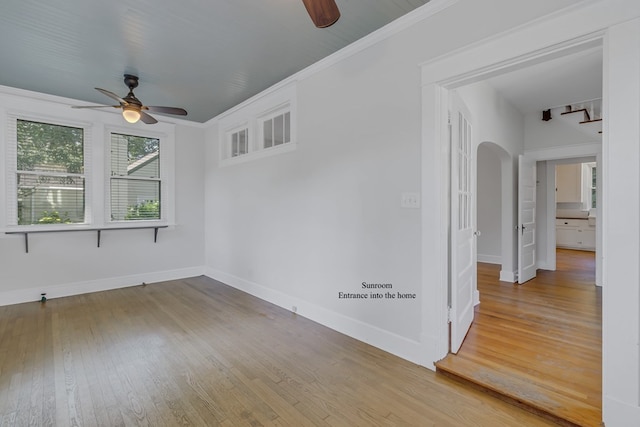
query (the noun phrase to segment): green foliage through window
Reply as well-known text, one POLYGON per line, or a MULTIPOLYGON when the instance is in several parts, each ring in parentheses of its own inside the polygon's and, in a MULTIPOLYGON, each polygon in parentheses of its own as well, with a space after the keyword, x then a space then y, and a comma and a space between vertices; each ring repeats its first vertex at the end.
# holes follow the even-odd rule
POLYGON ((160 219, 160 206, 159 201, 153 201, 149 200, 129 207, 126 215, 124 220, 141 220, 160 219))
POLYGON ((44 211, 38 221, 39 224, 56 224, 63 223, 67 224, 72 222, 66 211, 62 216, 56 211, 50 212, 44 211))
POLYGON ((85 218, 84 139, 84 129, 72 127, 17 119, 16 124, 16 171, 17 221, 18 225, 65 223, 83 223, 85 218), (59 212, 64 212, 64 216, 60 217, 59 212))
POLYGON ((110 208, 112 221, 151 220, 161 220, 160 191, 161 187, 160 172, 160 142, 159 138, 152 138, 112 133, 110 144, 111 169, 110 174, 110 208))

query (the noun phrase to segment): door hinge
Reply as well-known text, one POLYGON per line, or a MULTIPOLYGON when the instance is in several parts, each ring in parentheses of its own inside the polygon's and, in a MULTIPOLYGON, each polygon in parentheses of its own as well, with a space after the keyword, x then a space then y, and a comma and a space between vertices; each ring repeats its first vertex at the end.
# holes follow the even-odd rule
POLYGON ((452 323, 452 308, 453 307, 449 306, 447 308, 447 323, 452 323))

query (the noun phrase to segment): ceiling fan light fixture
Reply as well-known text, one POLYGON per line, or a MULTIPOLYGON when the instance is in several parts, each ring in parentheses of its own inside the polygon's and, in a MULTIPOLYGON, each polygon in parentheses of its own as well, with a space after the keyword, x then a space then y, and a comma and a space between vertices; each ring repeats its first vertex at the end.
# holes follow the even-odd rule
POLYGON ((139 121, 141 116, 140 111, 134 107, 128 106, 124 106, 123 109, 122 115, 127 122, 133 124, 139 121))

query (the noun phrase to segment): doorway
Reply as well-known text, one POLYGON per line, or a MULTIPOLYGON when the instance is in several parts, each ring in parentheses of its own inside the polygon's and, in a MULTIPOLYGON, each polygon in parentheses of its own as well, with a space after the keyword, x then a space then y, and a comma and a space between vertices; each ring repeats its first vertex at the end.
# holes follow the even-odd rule
MULTIPOLYGON (((517 144, 510 145, 509 141, 488 142, 484 139, 485 135, 491 133, 487 129, 492 125, 496 128, 491 130, 494 134, 501 137, 514 134, 509 128, 508 119, 501 117, 503 121, 494 120, 494 122, 484 123, 484 129, 481 128, 481 135, 476 137, 481 142, 477 145, 479 162, 477 166, 479 187, 483 185, 480 178, 481 174, 492 175, 486 178, 493 180, 493 185, 488 186, 493 193, 489 198, 492 202, 485 209, 490 208, 491 212, 483 218, 480 211, 483 207, 480 201, 481 193, 479 188, 477 201, 478 205, 477 217, 478 229, 481 233, 478 238, 478 259, 496 263, 500 265, 499 276, 503 281, 514 282, 516 280, 503 280, 509 276, 503 273, 507 270, 515 275, 517 270, 511 256, 515 251, 517 255, 517 247, 514 235, 515 229, 512 225, 505 231, 497 225, 509 221, 513 221, 516 216, 515 199, 513 198, 505 202, 503 195, 513 190, 514 185, 518 182, 515 178, 514 168, 516 155, 522 152, 518 150, 517 144), (483 158, 493 166, 488 166, 490 170, 483 170, 480 162, 483 158), (499 130, 502 125, 507 130, 499 130), (498 201, 500 202, 500 206, 496 206, 498 201), (486 227, 485 231, 481 227, 486 227)), ((536 117, 528 117, 525 112, 524 126, 530 133, 526 135, 523 142, 524 148, 530 163, 535 167, 536 161, 545 161, 548 167, 543 178, 543 196, 545 203, 540 207, 545 223, 541 234, 539 229, 534 240, 544 243, 541 247, 549 249, 545 257, 547 261, 553 258, 553 263, 547 263, 546 267, 552 266, 551 270, 556 270, 556 252, 555 248, 556 240, 555 227, 556 223, 555 178, 555 163, 546 160, 557 158, 579 157, 589 155, 593 157, 588 160, 593 160, 599 155, 601 142, 599 135, 595 135, 592 140, 579 140, 580 144, 557 143, 568 135, 569 131, 553 140, 549 134, 545 134, 547 128, 543 128, 537 122, 542 120, 542 108, 538 109, 536 117), (532 154, 528 153, 533 145, 536 149, 532 154), (548 179, 551 169, 553 173, 553 180, 548 179), (547 138, 537 140, 542 134, 547 138), (530 146, 527 151, 527 142, 530 146)), ((490 84, 496 82, 495 76, 487 81, 473 82, 473 90, 465 90, 470 86, 456 85, 454 90, 471 94, 470 101, 472 112, 480 111, 474 108, 473 92, 477 93, 490 92, 481 85, 493 86, 490 84)), ((578 55, 583 59, 592 60, 594 56, 599 56, 600 70, 602 66, 602 50, 600 46, 591 46, 583 52, 578 55)), ((511 326, 503 322, 503 319, 496 315, 484 317, 484 327, 488 321, 496 324, 494 333, 499 334, 501 330, 507 331, 511 326)), ((480 350, 476 353, 480 359, 485 354, 490 354, 493 350, 489 347, 483 348, 479 345, 480 350)), ((545 355, 541 355, 541 359, 531 361, 531 368, 545 363, 545 355)), ((544 323, 546 319, 542 319, 532 312, 518 314, 522 316, 533 316, 544 323)), ((508 390, 511 385, 507 382, 500 380, 496 382, 508 390)), ((549 110, 561 108, 553 101, 549 101, 549 110)), ((602 346, 600 341, 596 350, 601 358, 602 346)), ((479 293, 480 310, 483 310, 482 303, 482 289, 479 293)), ((547 289, 543 286, 539 286, 536 291, 543 293, 547 289)), ((537 189, 540 185, 540 181, 533 180, 533 186, 537 189)), ((495 104, 494 99, 487 100, 485 105, 495 104)), ((483 375, 490 376, 495 373, 484 370, 483 375)), ((569 104, 576 102, 576 97, 565 102, 569 104)), ((579 96, 589 99, 592 93, 579 96)), ((600 74, 600 92, 597 96, 601 97, 601 86, 602 78, 600 74)), ((539 213, 539 209, 534 209, 536 217, 539 213)), ((465 346, 463 342, 460 352, 464 351, 465 346)), ((602 327, 600 317, 597 327, 602 327)), ((475 102, 475 107, 479 106, 482 102, 475 102)), ((518 341, 516 340, 510 345, 518 345, 518 341)), ((596 400, 601 401, 601 387, 600 394, 596 400)), ((535 253, 537 259, 539 251, 537 248, 535 253)), ((438 368, 442 367, 442 362, 438 362, 438 368)), ((565 357, 570 358, 570 354, 566 352, 565 357)), ((594 415, 601 418, 601 412, 594 415)), ((535 285, 526 284, 530 289, 535 285)), ((534 273, 535 266, 539 264, 534 260, 534 273)), ((547 322, 552 322, 554 317, 550 318, 547 322)), ((511 80, 506 86, 513 85, 511 80)), ((597 374, 601 379, 601 370, 597 374)), ((562 264, 564 269, 569 264, 562 264)), ((498 393, 503 390, 493 389, 498 393)), ((557 313, 550 316, 561 316, 557 313)), ((558 397, 557 404, 562 400, 558 397)), ((596 411, 602 411, 599 406, 596 411)), ((546 396, 552 400, 553 402, 553 397, 546 396)), ((528 301, 522 301, 523 305, 528 301)), ((548 65, 544 63, 543 68, 548 65)), ((554 159, 556 163, 561 162, 554 159)), ((454 293, 455 289, 449 292, 454 293)), ((499 270, 495 270, 496 275, 499 270)), ((545 372, 543 368, 540 372, 545 372)), ((520 225, 519 221, 516 225, 520 225)), ((517 399, 517 395, 513 398, 517 399)))

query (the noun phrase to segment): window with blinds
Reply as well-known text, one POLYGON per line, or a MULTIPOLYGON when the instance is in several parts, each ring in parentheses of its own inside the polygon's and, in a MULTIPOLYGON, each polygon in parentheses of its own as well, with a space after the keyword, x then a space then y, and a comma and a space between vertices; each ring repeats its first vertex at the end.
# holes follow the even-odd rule
POLYGON ((297 150, 297 136, 296 121, 297 114, 296 83, 291 83, 265 94, 259 96, 249 102, 221 117, 218 122, 219 160, 219 166, 229 166, 290 152, 297 150))
POLYGON ((249 143, 248 128, 243 128, 230 134, 231 150, 231 157, 235 157, 249 153, 249 143))
POLYGON ((9 208, 9 223, 15 225, 56 224, 85 223, 85 137, 83 128, 59 125, 19 119, 11 119, 10 133, 15 132, 15 145, 10 146, 10 158, 15 154, 15 171, 9 175, 16 192, 10 195, 10 202, 16 210, 9 208))
POLYGON ((262 119, 263 148, 269 148, 291 142, 291 135, 290 112, 287 111, 262 119))
POLYGON ((110 143, 110 213, 111 221, 126 221, 161 220, 161 188, 160 163, 160 139, 145 137, 112 133, 110 143))

